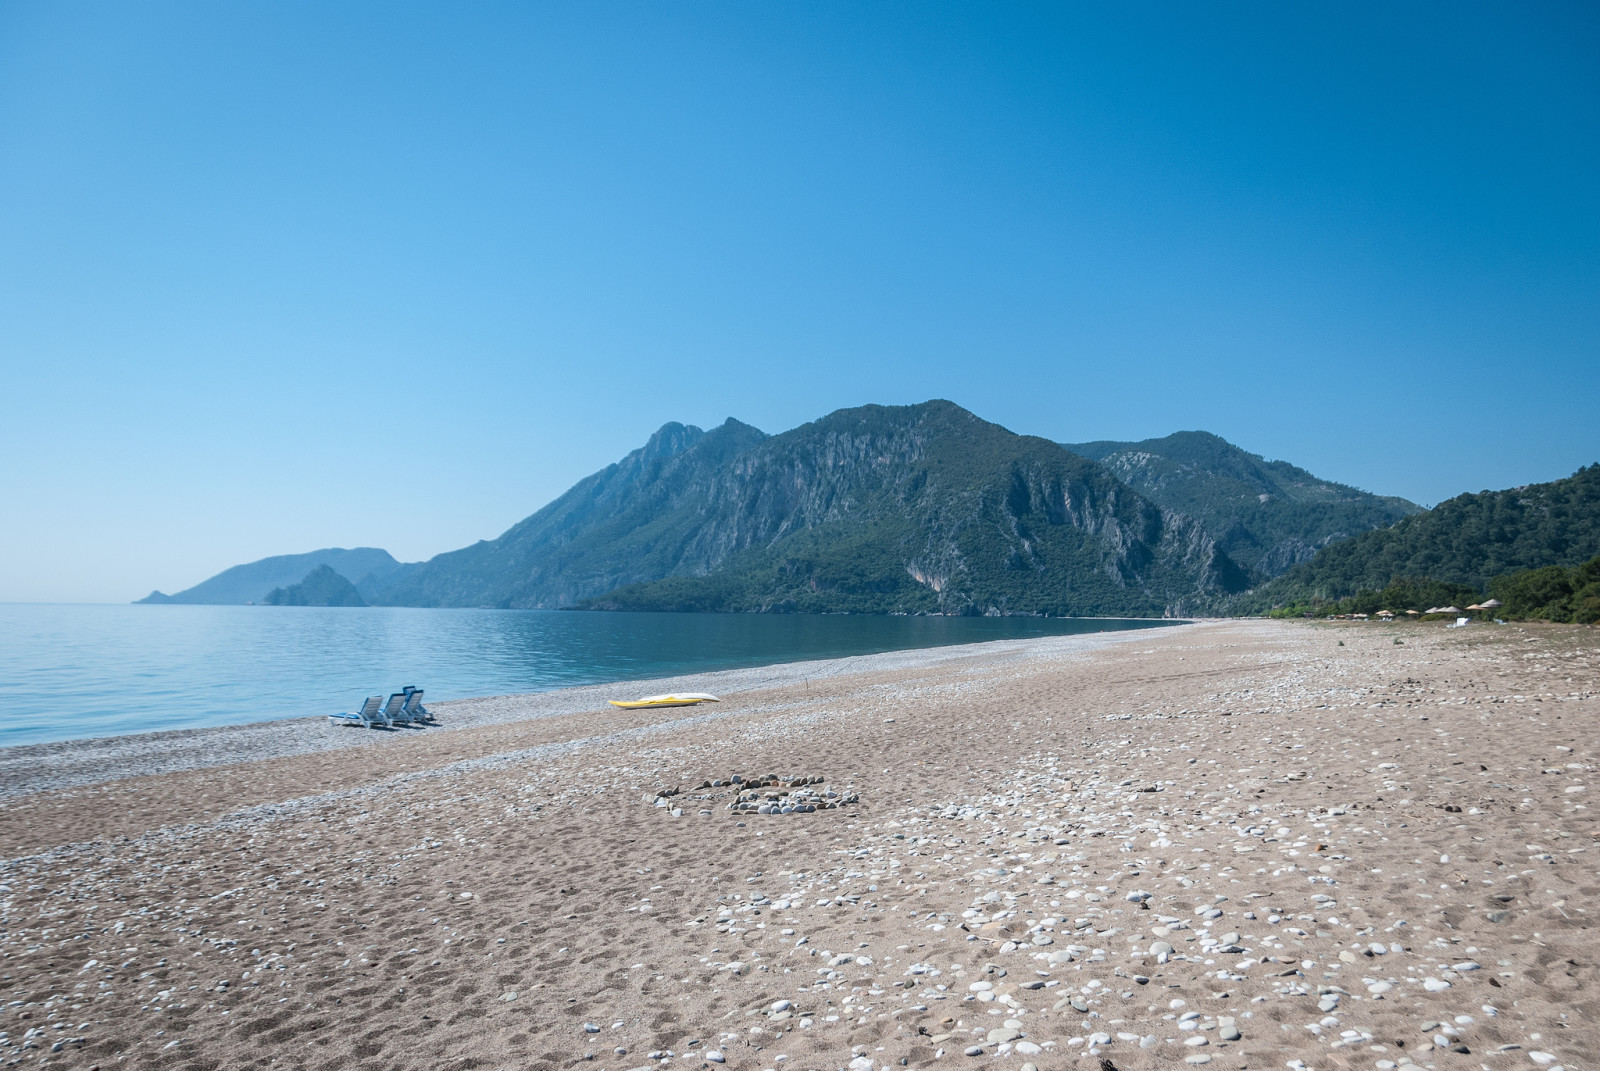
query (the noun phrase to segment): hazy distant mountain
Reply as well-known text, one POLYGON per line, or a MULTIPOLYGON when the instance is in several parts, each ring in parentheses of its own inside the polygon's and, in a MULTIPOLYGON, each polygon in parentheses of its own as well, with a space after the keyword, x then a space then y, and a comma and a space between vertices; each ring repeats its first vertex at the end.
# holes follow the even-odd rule
POLYGON ((353 584, 327 565, 319 565, 297 584, 273 589, 263 600, 266 605, 281 606, 360 607, 367 605, 353 584))
POLYGON ((329 548, 302 554, 275 556, 230 568, 193 587, 169 596, 157 591, 138 602, 143 603, 219 604, 261 603, 273 589, 297 584, 317 567, 326 566, 354 584, 388 577, 402 566, 387 551, 376 548, 329 548))
POLYGON ((1140 442, 1098 442, 1065 444, 1069 450, 1104 464, 1115 476, 1157 504, 1196 517, 1229 556, 1260 580, 1267 580, 1312 557, 1324 547, 1368 530, 1388 527, 1400 519, 1422 512, 1422 507, 1401 498, 1379 496, 1318 478, 1284 461, 1267 461, 1207 432, 1189 431, 1140 442))
POLYGON ((1472 586, 1482 592, 1490 579, 1521 570, 1553 566, 1574 567, 1600 554, 1600 463, 1580 469, 1569 478, 1504 490, 1464 494, 1382 530, 1367 532, 1325 549, 1310 562, 1297 566, 1245 600, 1257 609, 1314 599, 1331 600, 1386 588, 1393 580, 1422 578, 1472 586))
POLYGON ((593 475, 500 537, 398 571, 367 599, 411 605, 554 607, 583 602, 598 608, 802 611, 1106 614, 1149 615, 1195 613, 1245 585, 1244 575, 1196 521, 1148 502, 1099 466, 1043 439, 1016 435, 945 401, 912 406, 850 408, 772 438, 733 419, 711 432, 669 423, 620 463, 593 475))

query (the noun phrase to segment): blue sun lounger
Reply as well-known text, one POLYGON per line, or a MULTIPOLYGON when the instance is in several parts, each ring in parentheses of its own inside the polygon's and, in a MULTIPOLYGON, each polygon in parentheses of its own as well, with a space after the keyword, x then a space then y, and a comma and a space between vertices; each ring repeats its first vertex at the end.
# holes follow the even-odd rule
POLYGON ((331 724, 364 727, 375 727, 382 723, 381 710, 384 699, 380 694, 366 698, 358 712, 347 712, 328 715, 331 724))
POLYGON ((407 696, 401 712, 405 719, 416 725, 423 725, 431 720, 431 715, 422 704, 423 689, 419 689, 412 686, 405 686, 403 692, 407 696))
POLYGON ((402 691, 391 694, 379 712, 378 718, 387 728, 393 728, 403 720, 401 713, 406 703, 407 693, 402 691))

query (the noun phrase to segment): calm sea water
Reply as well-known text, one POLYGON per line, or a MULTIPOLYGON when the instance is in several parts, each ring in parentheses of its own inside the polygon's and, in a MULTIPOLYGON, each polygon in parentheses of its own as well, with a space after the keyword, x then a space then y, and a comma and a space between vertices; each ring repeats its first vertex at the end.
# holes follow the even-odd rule
POLYGON ((331 713, 354 708, 362 697, 413 683, 425 688, 430 700, 547 690, 552 688, 989 640, 1152 627, 1163 622, 1114 620, 628 613, 432 609, 0 604, 0 746, 331 713))

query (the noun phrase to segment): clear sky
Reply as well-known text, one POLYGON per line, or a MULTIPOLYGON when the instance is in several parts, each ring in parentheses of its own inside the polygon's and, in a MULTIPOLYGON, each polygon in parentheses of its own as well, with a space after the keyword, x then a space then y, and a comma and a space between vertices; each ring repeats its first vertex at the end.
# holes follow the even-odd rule
POLYGON ((408 561, 493 536, 671 420, 710 425, 732 415, 774 433, 849 405, 948 398, 1012 429, 1062 440, 1137 439, 1198 427, 1329 478, 1422 501, 1562 476, 1600 458, 1600 11, 1592 4, 1405 4, 471 3, 10 3, 0 13, 0 600, 120 600, 186 587, 233 563, 325 546, 381 545, 408 561))

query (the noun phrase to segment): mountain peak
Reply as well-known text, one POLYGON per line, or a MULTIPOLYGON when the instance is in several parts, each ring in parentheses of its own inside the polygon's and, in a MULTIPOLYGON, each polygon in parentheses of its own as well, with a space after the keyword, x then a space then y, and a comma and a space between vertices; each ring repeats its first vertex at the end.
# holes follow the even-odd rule
POLYGON ((268 606, 362 607, 367 605, 351 582, 326 564, 315 566, 299 583, 273 589, 262 601, 268 606))
POLYGON ((1239 571, 1192 520, 1157 508, 1095 465, 1043 439, 1017 435, 941 398, 909 406, 869 405, 843 409, 773 437, 731 418, 708 433, 669 423, 642 449, 586 479, 494 541, 442 555, 403 577, 380 601, 405 604, 552 607, 583 603, 621 608, 877 612, 1162 614, 1199 606, 1238 588, 1239 571))
POLYGON ((1320 548, 1367 530, 1387 527, 1422 508, 1401 498, 1382 497, 1319 478, 1285 461, 1268 461, 1208 431, 1192 430, 1136 442, 1101 441, 1066 445, 1069 450, 1103 464, 1119 479, 1161 505, 1197 518, 1233 559, 1264 581, 1314 556, 1320 548))
POLYGON ((658 458, 675 456, 682 453, 707 434, 699 427, 671 421, 662 425, 637 452, 641 460, 650 460, 658 458))

